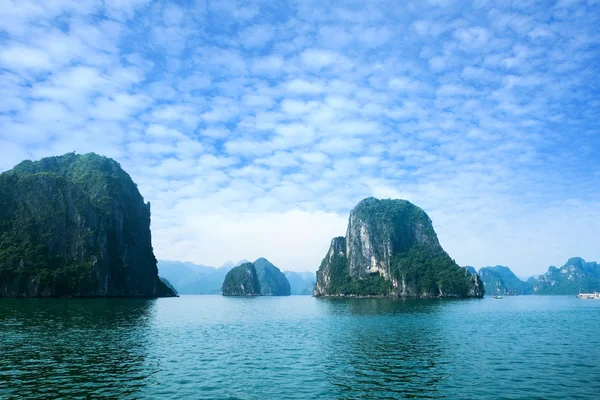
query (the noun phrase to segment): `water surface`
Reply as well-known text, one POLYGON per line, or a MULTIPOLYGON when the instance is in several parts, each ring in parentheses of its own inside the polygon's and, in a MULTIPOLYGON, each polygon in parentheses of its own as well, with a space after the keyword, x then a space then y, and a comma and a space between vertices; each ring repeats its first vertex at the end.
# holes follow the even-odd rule
POLYGON ((0 299, 0 398, 61 397, 256 399, 452 398, 473 399, 557 399, 568 398, 597 399, 600 395, 600 301, 580 300, 573 297, 527 296, 477 300, 321 299, 301 296, 249 298, 226 298, 218 296, 183 296, 179 298, 148 300, 100 299, 74 300, 42 299, 0 299))

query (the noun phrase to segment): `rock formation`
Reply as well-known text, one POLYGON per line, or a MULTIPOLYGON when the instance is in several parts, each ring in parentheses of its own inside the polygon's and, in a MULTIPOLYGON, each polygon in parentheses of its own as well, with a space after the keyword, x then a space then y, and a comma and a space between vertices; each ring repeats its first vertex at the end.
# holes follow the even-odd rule
POLYGON ((405 200, 380 200, 373 198, 367 198, 359 203, 350 214, 346 236, 334 238, 331 243, 330 248, 317 273, 317 280, 314 296, 389 296, 412 297, 482 297, 484 292, 483 285, 477 275, 472 275, 465 269, 459 267, 447 254, 440 245, 430 219, 422 209, 405 200))
POLYGON ((248 261, 241 261, 236 264, 232 262, 228 262, 219 268, 188 262, 158 260, 159 276, 166 278, 176 287, 179 294, 221 294, 223 281, 227 273, 234 267, 248 261))
POLYGON ((0 297, 145 297, 174 296, 173 292, 160 281, 157 272, 157 262, 152 249, 150 226, 150 203, 146 204, 130 176, 114 160, 93 154, 79 155, 70 153, 63 156, 46 158, 36 162, 26 161, 16 166, 13 170, 0 174, 0 297))
POLYGON ((167 287, 176 295, 178 295, 178 292, 174 286, 165 278, 159 277, 160 281, 167 287))
POLYGON ((222 292, 223 296, 261 296, 261 288, 256 271, 255 266, 251 263, 248 262, 238 266, 230 270, 225 277, 222 287, 222 292))
POLYGON ((566 264, 559 268, 551 266, 545 274, 529 279, 528 282, 533 288, 533 294, 539 294, 570 295, 574 295, 580 292, 589 292, 600 291, 600 265, 596 262, 587 262, 583 259, 579 257, 575 257, 568 260, 566 264))
POLYGON ((288 296, 291 294, 290 283, 284 274, 274 265, 264 258, 259 258, 252 264, 254 264, 259 281, 262 295, 267 296, 288 296))
POLYGON ((480 269, 479 272, 480 277, 484 284, 487 295, 523 295, 532 294, 533 290, 531 286, 528 283, 521 280, 506 266, 495 266, 493 267, 485 267, 480 269))

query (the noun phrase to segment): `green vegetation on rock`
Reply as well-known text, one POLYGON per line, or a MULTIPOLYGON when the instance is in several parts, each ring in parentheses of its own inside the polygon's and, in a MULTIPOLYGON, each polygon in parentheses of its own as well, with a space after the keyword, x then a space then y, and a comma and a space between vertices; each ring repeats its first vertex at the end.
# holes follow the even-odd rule
POLYGON ((317 282, 314 294, 318 296, 390 296, 413 297, 483 297, 483 286, 477 275, 472 275, 466 270, 458 266, 440 246, 430 219, 422 209, 405 200, 380 200, 373 198, 367 198, 359 203, 350 214, 348 227, 346 236, 333 239, 328 253, 321 265, 317 274, 317 282))
POLYGON ((71 153, 63 156, 46 158, 36 162, 24 161, 12 170, 0 174, 0 297, 92 297, 103 296, 126 297, 150 297, 175 295, 158 278, 155 258, 152 250, 150 230, 150 205, 145 203, 135 184, 115 160, 93 154, 79 155, 71 153))
POLYGON ((490 267, 480 268, 479 275, 484 284, 485 290, 487 295, 507 295, 508 291, 504 282, 501 276, 495 271, 490 267))
POLYGON ((506 266, 495 266, 493 267, 485 267, 480 269, 479 274, 485 286, 486 293, 492 295, 523 295, 532 294, 533 288, 528 283, 521 280, 506 266))
POLYGON ((254 264, 248 262, 240 265, 230 270, 225 277, 222 287, 222 292, 223 296, 261 296, 261 288, 254 264))
POLYGON ((259 281, 262 295, 267 296, 289 296, 291 293, 290 285, 285 275, 274 265, 264 258, 259 258, 252 264, 254 264, 259 281))
POLYGON ((551 266, 546 273, 537 277, 528 279, 528 283, 533 286, 533 294, 562 295, 573 295, 582 292, 589 292, 600 291, 600 265, 596 262, 587 262, 579 256, 568 260, 566 264, 559 268, 551 266))

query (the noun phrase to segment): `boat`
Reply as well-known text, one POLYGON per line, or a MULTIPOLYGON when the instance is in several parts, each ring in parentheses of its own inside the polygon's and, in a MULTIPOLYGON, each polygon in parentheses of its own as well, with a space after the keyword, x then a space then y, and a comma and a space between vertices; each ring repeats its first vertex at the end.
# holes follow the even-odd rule
POLYGON ((503 297, 498 295, 494 295, 493 298, 494 299, 502 299, 503 297))
POLYGON ((579 293, 577 296, 577 298, 584 299, 596 300, 600 300, 600 292, 599 294, 596 290, 594 293, 579 293))

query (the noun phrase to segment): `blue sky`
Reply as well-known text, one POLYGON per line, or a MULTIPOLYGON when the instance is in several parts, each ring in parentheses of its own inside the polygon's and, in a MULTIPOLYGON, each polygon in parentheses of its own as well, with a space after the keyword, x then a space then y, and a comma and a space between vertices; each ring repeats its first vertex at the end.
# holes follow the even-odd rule
POLYGON ((536 274, 575 255, 600 260, 600 83, 600 2, 596 1, 343 1, 150 1, 146 0, 58 1, 0 0, 0 170, 7 170, 20 161, 71 152, 95 152, 115 158, 129 172, 152 207, 153 241, 157 257, 218 265, 229 259, 266 257, 285 270, 316 270, 333 236, 344 235, 348 211, 363 197, 406 198, 428 211, 443 247, 462 265, 508 265, 521 275, 536 274))

